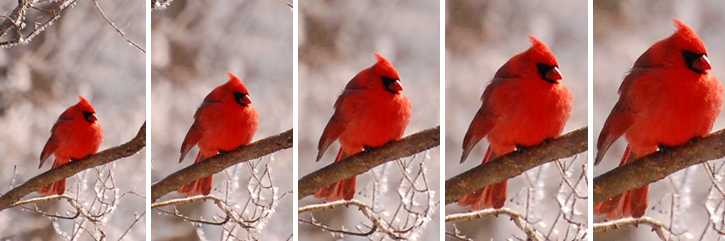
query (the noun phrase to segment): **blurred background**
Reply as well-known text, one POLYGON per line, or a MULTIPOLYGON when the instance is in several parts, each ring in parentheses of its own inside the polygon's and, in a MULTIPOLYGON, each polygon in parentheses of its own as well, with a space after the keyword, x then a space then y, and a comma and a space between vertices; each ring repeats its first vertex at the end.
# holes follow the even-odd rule
MULTIPOLYGON (((417 1, 408 0, 388 1, 381 0, 365 1, 304 1, 300 2, 299 29, 299 176, 301 177, 332 163, 340 143, 334 142, 319 162, 314 162, 317 151, 317 144, 325 126, 334 111, 333 105, 347 83, 360 71, 371 66, 376 62, 373 52, 379 53, 388 59, 397 69, 406 94, 413 104, 413 116, 404 136, 440 125, 440 2, 435 0, 417 1)), ((356 199, 371 204, 372 193, 382 193, 375 202, 376 210, 385 210, 384 219, 389 220, 402 201, 396 193, 401 184, 401 170, 395 162, 390 162, 358 177, 356 199)), ((439 176, 440 164, 438 147, 404 161, 413 163, 410 176, 425 172, 435 206, 440 197, 439 176), (424 168, 420 170, 420 162, 424 168)), ((328 227, 339 229, 343 226, 350 230, 371 223, 362 216, 357 208, 343 208, 313 213, 315 219, 328 227)), ((428 216, 432 221, 415 230, 411 238, 421 240, 439 240, 439 207, 430 205, 428 216)), ((299 226, 300 240, 335 240, 329 233, 301 222, 299 226)), ((299 207, 323 201, 312 197, 307 197, 299 201, 299 207)), ((346 235, 346 240, 366 240, 369 238, 346 235)), ((422 198, 416 207, 426 206, 429 200, 422 198)), ((310 219, 309 213, 300 214, 300 219, 310 219)))
MULTIPOLYGON (((38 170, 39 156, 50 134, 50 130, 62 112, 79 101, 77 95, 81 95, 88 99, 95 108, 99 121, 105 132, 99 151, 127 142, 134 137, 145 120, 145 54, 128 43, 99 13, 92 1, 78 1, 75 6, 66 10, 56 22, 35 38, 31 42, 0 51, 0 127, 0 150, 3 154, 0 165, 0 193, 3 193, 37 175, 49 170, 54 157, 50 157, 42 168, 38 170)), ((140 153, 98 168, 104 177, 112 170, 117 190, 115 210, 104 216, 102 221, 94 224, 87 221, 82 225, 88 230, 79 233, 79 226, 72 220, 54 219, 17 207, 0 211, 0 240, 66 240, 72 235, 76 235, 77 240, 93 240, 88 234, 103 231, 108 240, 117 240, 122 236, 128 240, 142 240, 146 233, 144 217, 134 224, 135 219, 145 213, 145 148, 140 153)), ((99 1, 98 3, 108 18, 130 39, 141 46, 145 46, 145 1, 99 1)), ((96 196, 93 189, 98 190, 97 174, 92 168, 67 179, 66 193, 89 206, 96 196)), ((76 211, 64 200, 39 204, 40 209, 54 214, 71 215, 76 211)), ((39 9, 30 9, 28 17, 28 30, 45 19, 39 9)), ((16 7, 18 1, 1 1, 0 14, 7 15, 16 7)), ((42 9, 50 9, 61 2, 55 1, 51 3, 35 3, 42 9)), ((0 41, 8 40, 18 36, 5 36, 0 41)), ((36 192, 25 198, 40 197, 36 192)))
MULTIPOLYGON (((497 70, 513 56, 526 50, 531 46, 527 35, 532 35, 546 44, 557 57, 563 80, 574 96, 572 115, 564 129, 565 133, 587 126, 587 61, 587 1, 568 0, 540 1, 446 0, 446 78, 445 82, 446 94, 446 153, 445 177, 448 179, 480 164, 489 142, 483 140, 474 148, 466 162, 458 164, 462 153, 461 143, 470 123, 481 104, 480 97, 497 70)), ((537 223, 537 228, 554 240, 570 240, 580 229, 560 219, 561 211, 556 199, 567 200, 565 204, 575 212, 573 221, 586 224, 587 212, 586 199, 570 199, 570 194, 562 184, 562 179, 553 162, 530 170, 524 175, 509 180, 508 200, 504 207, 529 215, 527 220, 537 223)), ((508 217, 491 217, 473 221, 456 223, 456 228, 464 235, 475 240, 500 240, 526 236, 508 217)), ((587 160, 585 152, 575 157, 561 160, 569 165, 568 174, 573 181, 577 181, 587 160)), ((446 206, 446 214, 463 213, 470 209, 451 204, 446 206)), ((582 180, 576 187, 577 193, 586 195, 587 186, 582 180)), ((446 225, 446 232, 454 232, 454 227, 450 223, 446 225)))
MULTIPOLYGON (((175 0, 166 9, 153 9, 152 14, 151 100, 152 104, 151 143, 154 150, 152 156, 152 183, 157 182, 168 175, 192 164, 198 151, 197 147, 193 148, 183 163, 178 164, 179 151, 182 141, 193 122, 194 114, 206 95, 216 87, 228 81, 227 71, 239 77, 248 88, 254 107, 260 115, 260 124, 253 141, 277 134, 293 128, 292 115, 292 10, 282 1, 237 1, 233 0, 217 1, 205 0, 201 1, 175 0)), ((254 232, 248 232, 230 223, 224 226, 208 225, 198 226, 156 210, 152 210, 152 240, 218 240, 224 238, 239 239, 286 240, 292 236, 292 203, 294 196, 288 193, 292 191, 292 149, 287 149, 251 162, 258 166, 257 172, 269 169, 278 200, 275 212, 259 221, 254 232)), ((251 199, 247 187, 251 177, 250 170, 246 164, 239 164, 215 175, 212 194, 228 200, 236 212, 244 212, 245 203, 251 199)), ((216 215, 224 214, 210 201, 176 207, 190 218, 210 220, 216 215)), ((181 194, 173 192, 161 199, 182 198, 181 194)), ((272 201, 272 194, 267 193, 265 197, 272 201)))
MULTIPOLYGON (((607 117, 619 97, 617 91, 624 77, 632 67, 637 58, 656 42, 672 35, 676 31, 671 18, 679 19, 696 31, 707 48, 712 67, 711 72, 723 79, 725 64, 725 46, 723 46, 725 19, 725 1, 713 0, 680 1, 668 0, 626 1, 622 0, 606 1, 594 0, 594 135, 598 136, 607 117)), ((660 182, 650 185, 649 208, 645 215, 669 225, 676 234, 676 240, 715 240, 718 236, 708 224, 708 215, 704 204, 716 205, 723 200, 722 195, 711 196, 711 181, 702 165, 697 165, 674 174, 660 182)), ((595 234, 595 240, 660 240, 646 225, 638 228, 628 227, 619 230, 595 234)), ((627 144, 622 137, 608 152, 602 163, 594 168, 595 177, 617 166, 627 144)), ((725 128, 725 119, 722 113, 713 127, 713 131, 725 128)), ((708 162, 719 166, 723 164, 722 160, 708 162)), ((718 218, 722 221, 722 211, 718 218)), ((595 222, 603 218, 595 217, 595 222)))

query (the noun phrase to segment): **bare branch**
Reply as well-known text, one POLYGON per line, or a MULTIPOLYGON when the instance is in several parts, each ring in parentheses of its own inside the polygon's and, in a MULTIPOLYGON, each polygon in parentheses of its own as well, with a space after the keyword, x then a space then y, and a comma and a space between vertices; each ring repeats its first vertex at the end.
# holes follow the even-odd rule
POLYGON ((593 232, 605 232, 609 230, 619 229, 621 227, 628 225, 637 225, 642 224, 650 226, 655 233, 663 240, 672 240, 673 238, 672 233, 669 232, 665 226, 665 225, 658 221, 648 217, 643 217, 639 218, 629 218, 621 219, 609 222, 599 223, 595 223, 593 226, 593 232))
POLYGON ((236 164, 259 158, 278 151, 292 147, 293 143, 293 130, 291 129, 277 135, 268 137, 245 146, 242 146, 232 151, 214 156, 201 162, 195 163, 181 170, 171 174, 160 181, 152 185, 151 190, 151 203, 153 203, 161 197, 171 192, 176 190, 183 185, 200 178, 220 172, 225 169, 236 164))
POLYGON ((316 191, 338 181, 364 173, 377 166, 392 160, 409 156, 430 149, 439 145, 440 135, 440 125, 408 136, 396 141, 393 141, 381 147, 373 149, 353 155, 343 160, 335 162, 321 169, 307 175, 298 181, 298 200, 311 195, 316 191))
POLYGON ((534 147, 528 148, 522 151, 513 152, 477 166, 465 172, 447 180, 445 186, 445 205, 455 202, 465 195, 489 185, 509 179, 519 175, 530 169, 552 161, 571 156, 586 151, 588 147, 588 128, 584 127, 534 147))
POLYGON ((664 152, 658 152, 650 154, 594 178, 593 192, 595 205, 626 191, 634 189, 660 180, 673 173, 691 166, 708 161, 725 157, 725 130, 719 131, 698 139, 694 139, 686 144, 664 152))
POLYGON ((102 10, 97 1, 98 0, 93 0, 93 2, 95 6, 98 11, 108 24, 112 26, 121 36, 123 38, 130 44, 132 45, 141 51, 142 51, 145 55, 146 51, 133 41, 128 38, 112 21, 110 21, 102 10))
POLYGON ((15 8, 10 15, 5 17, 5 19, 0 26, 0 37, 1 37, 8 33, 12 28, 20 29, 24 28, 24 22, 27 11, 33 5, 33 0, 20 0, 15 8))
POLYGON ((533 225, 529 224, 524 217, 517 212, 507 208, 503 208, 499 209, 487 209, 474 212, 470 212, 461 214, 454 214, 445 216, 445 222, 455 222, 468 221, 476 219, 480 219, 486 216, 494 215, 498 217, 498 215, 502 214, 510 217, 511 220, 515 223, 517 227, 525 232, 529 240, 543 240, 543 234, 540 233, 533 228, 533 225))
POLYGON ((34 177, 24 183, 9 191, 0 197, 0 211, 13 206, 23 197, 31 193, 36 191, 40 188, 53 182, 70 177, 84 170, 109 163, 113 161, 133 155, 139 152, 146 144, 146 123, 144 123, 134 138, 128 142, 118 146, 110 148, 84 158, 80 160, 65 164, 34 177))
POLYGON ((173 0, 151 0, 151 7, 152 9, 161 8, 165 8, 169 6, 173 0))
POLYGON ((352 199, 354 200, 345 200, 321 204, 317 204, 305 206, 298 209, 298 214, 308 212, 312 212, 325 210, 332 209, 343 206, 347 207, 351 205, 357 206, 364 216, 372 222, 375 229, 378 229, 390 237, 394 239, 404 239, 406 238, 400 235, 394 230, 389 228, 388 224, 381 218, 369 207, 364 203, 360 201, 352 199))
POLYGON ((0 37, 5 36, 10 30, 14 29, 18 36, 16 39, 0 42, 0 47, 11 47, 21 43, 26 43, 30 41, 35 37, 42 32, 55 21, 58 20, 63 12, 75 4, 77 0, 65 0, 60 2, 50 10, 40 10, 52 14, 49 19, 44 22, 39 24, 37 23, 33 24, 34 28, 31 33, 30 33, 23 37, 22 30, 28 26, 24 21, 28 10, 31 8, 36 9, 33 5, 37 1, 31 0, 20 0, 18 6, 9 17, 6 17, 4 22, 0 26, 0 37))

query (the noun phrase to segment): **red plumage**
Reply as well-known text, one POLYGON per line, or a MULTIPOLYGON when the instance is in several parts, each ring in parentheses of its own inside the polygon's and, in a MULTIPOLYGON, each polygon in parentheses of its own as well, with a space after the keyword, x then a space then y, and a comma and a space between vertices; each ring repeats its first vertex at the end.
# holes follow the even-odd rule
MULTIPOLYGON (((627 163, 645 155, 658 151, 660 146, 676 146, 684 144, 693 138, 703 136, 709 133, 721 109, 722 103, 723 89, 716 77, 712 73, 705 46, 695 32, 683 23, 675 19, 674 23, 678 30, 671 36, 656 43, 638 58, 631 71, 625 78, 619 89, 620 97, 606 121, 598 139, 595 165, 600 163, 609 147, 620 137, 624 135, 628 145, 620 165, 627 163)), ((648 185, 621 194, 599 204, 594 207, 594 214, 607 214, 607 219, 615 219, 623 217, 643 217, 648 204, 648 185)))
MULTIPOLYGON (((481 98, 483 103, 471 123, 463 141, 463 151, 461 162, 465 161, 470 152, 481 139, 487 137, 490 145, 483 160, 484 163, 499 156, 515 151, 517 147, 533 146, 537 145, 543 141, 560 135, 571 113, 573 97, 567 87, 560 82, 561 76, 556 58, 546 45, 534 37, 529 36, 533 45, 528 50, 513 57, 497 71, 492 81, 485 90, 481 98)), ((486 208, 500 208, 504 205, 507 195, 507 180, 480 189, 459 199, 458 204, 462 206, 470 205, 472 210, 478 210, 486 208)))
MULTIPOLYGON (((346 86, 343 92, 338 98, 334 106, 335 111, 327 124, 319 141, 317 161, 321 159, 325 151, 335 140, 339 140, 341 147, 335 160, 335 162, 362 151, 366 148, 378 147, 401 137, 410 121, 412 110, 412 104, 402 92, 403 89, 397 72, 391 63, 379 54, 375 54, 378 61, 371 67, 363 70, 354 77, 346 86)), ((324 198, 327 202, 341 199, 349 200, 354 197, 356 186, 356 176, 323 188, 315 193, 315 197, 324 198)))
MULTIPOLYGON (((63 112, 51 129, 51 136, 47 141, 41 153, 39 169, 40 169, 51 154, 56 156, 51 169, 85 157, 90 155, 96 153, 103 139, 103 130, 99 123, 93 107, 88 100, 79 95, 80 100, 77 104, 70 107, 63 112)), ((64 194, 66 181, 67 180, 63 179, 43 187, 37 191, 47 196, 56 194, 59 195, 64 194)))
MULTIPOLYGON (((250 143, 257 129, 259 121, 259 115, 251 105, 251 101, 248 90, 241 80, 229 72, 230 81, 217 87, 205 97, 203 102, 194 115, 195 120, 188 132, 181 146, 180 163, 193 146, 198 145, 200 150, 196 158, 195 163, 216 155, 221 151, 231 151, 239 147, 250 143)), ((212 185, 212 174, 182 186, 177 191, 181 193, 185 193, 187 197, 199 195, 209 195, 212 185)))

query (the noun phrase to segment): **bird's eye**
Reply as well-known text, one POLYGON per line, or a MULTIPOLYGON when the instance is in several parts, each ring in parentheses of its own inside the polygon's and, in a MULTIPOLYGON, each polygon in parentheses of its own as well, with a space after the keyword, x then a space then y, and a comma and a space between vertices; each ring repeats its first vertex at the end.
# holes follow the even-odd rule
POLYGON ((394 79, 387 77, 383 76, 382 78, 381 76, 381 80, 385 89, 390 92, 394 94, 396 94, 402 91, 402 86, 399 81, 398 79, 394 79))
POLYGON ((556 70, 557 66, 552 65, 548 65, 541 63, 537 63, 536 66, 542 79, 543 79, 548 82, 552 83, 556 83, 557 80, 561 79, 561 77, 557 69, 556 70))
POLYGON ((703 74, 705 71, 710 69, 709 63, 706 58, 706 56, 704 60, 703 58, 706 54, 697 54, 693 52, 685 50, 686 51, 682 51, 682 55, 684 58, 686 65, 687 63, 688 68, 698 73, 703 74), (707 66, 704 65, 706 64, 707 66))
POLYGON ((95 115, 95 113, 86 111, 82 111, 83 115, 84 115, 84 119, 91 123, 93 123, 98 120, 97 119, 95 115))
POLYGON ((387 87, 392 83, 396 81, 396 80, 383 76, 382 78, 381 76, 381 79, 385 88, 389 88, 387 87))

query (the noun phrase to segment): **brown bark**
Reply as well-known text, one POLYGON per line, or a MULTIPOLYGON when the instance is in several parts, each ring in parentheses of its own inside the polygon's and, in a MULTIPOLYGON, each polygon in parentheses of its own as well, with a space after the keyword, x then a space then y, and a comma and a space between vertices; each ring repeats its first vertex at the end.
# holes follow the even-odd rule
MULTIPOLYGON (((176 190, 183 185, 200 178, 220 172, 225 169, 236 164, 262 157, 277 151, 289 148, 293 146, 293 130, 291 129, 277 135, 268 137, 245 146, 240 147, 233 151, 211 157, 201 162, 195 163, 181 170, 171 174, 160 181, 152 185, 151 190, 151 203, 153 203, 161 197, 171 192, 176 190)), ((292 165, 292 160, 288 160, 290 165, 292 165)))
MULTIPOLYGON (((353 155, 345 159, 331 164, 323 168, 305 176, 298 181, 298 200, 311 195, 318 190, 341 180, 361 174, 377 166, 389 161, 409 156, 432 148, 440 145, 440 125, 408 136, 396 141, 391 142, 381 147, 373 149, 353 155)), ((307 161, 313 160, 300 160, 300 162, 307 161)))
POLYGON ((675 172, 696 164, 725 157, 725 130, 721 130, 699 139, 695 139, 684 145, 676 147, 663 152, 658 152, 648 155, 622 166, 616 168, 594 178, 593 192, 595 205, 619 194, 660 180, 675 172))
POLYGON ((585 151, 588 149, 588 128, 584 127, 536 146, 507 154, 493 160, 477 166, 445 181, 445 205, 455 202, 465 195, 489 185, 497 183, 519 175, 528 170, 546 163, 552 161, 572 156, 585 151))
MULTIPOLYGON (((38 190, 40 188, 53 182, 70 177, 81 171, 94 167, 106 164, 116 160, 130 156, 135 154, 145 147, 146 143, 146 123, 144 123, 134 138, 128 142, 118 146, 110 148, 87 157, 58 167, 34 177, 4 194, 0 198, 0 211, 13 206, 17 202, 23 197, 38 190)), ((139 175, 144 175, 144 173, 139 173, 139 175)))

